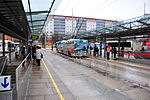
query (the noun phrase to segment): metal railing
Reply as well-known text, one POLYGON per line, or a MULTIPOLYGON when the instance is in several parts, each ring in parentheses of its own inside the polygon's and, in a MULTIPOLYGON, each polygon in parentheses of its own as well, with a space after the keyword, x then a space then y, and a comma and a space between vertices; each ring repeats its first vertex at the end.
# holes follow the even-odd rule
POLYGON ((31 54, 30 52, 18 67, 17 66, 16 73, 16 83, 17 97, 18 100, 26 100, 26 97, 29 91, 28 92, 29 88, 29 85, 31 76, 32 66, 31 54))
POLYGON ((0 77, 2 75, 5 69, 6 64, 7 60, 6 56, 2 57, 2 60, 0 68, 0 77))

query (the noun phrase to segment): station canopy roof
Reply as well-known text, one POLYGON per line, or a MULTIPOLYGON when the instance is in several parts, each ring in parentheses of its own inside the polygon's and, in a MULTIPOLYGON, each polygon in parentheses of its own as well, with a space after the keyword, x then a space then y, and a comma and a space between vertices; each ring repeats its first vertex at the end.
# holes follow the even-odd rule
POLYGON ((5 33, 5 34, 16 38, 19 39, 26 41, 28 39, 29 35, 33 34, 37 34, 41 33, 42 30, 44 25, 45 25, 49 14, 54 14, 55 11, 59 5, 61 1, 62 0, 0 0, 0 33, 5 33))
POLYGON ((50 18, 49 19, 49 15, 50 15, 54 14, 57 8, 61 2, 63 0, 30 0, 30 2, 27 1, 29 0, 23 0, 23 3, 25 10, 28 22, 29 22, 29 24, 31 31, 32 34, 30 35, 40 35, 44 27, 44 25, 46 25, 50 18))
POLYGON ((27 19, 26 18, 25 12, 22 4, 21 0, 0 0, 0 22, 1 20, 0 25, 0 32, 22 40, 26 40, 28 37, 29 32, 30 34, 30 30, 27 19))
MULTIPOLYGON (((90 39, 96 39, 94 38, 99 37, 114 38, 118 39, 118 37, 134 36, 141 35, 149 35, 150 33, 150 14, 146 14, 146 15, 141 16, 127 20, 114 23, 115 24, 106 25, 100 28, 93 29, 91 30, 78 33, 76 35, 77 38, 90 39)), ((64 37, 64 39, 72 38, 70 37, 72 36, 68 36, 64 37)))

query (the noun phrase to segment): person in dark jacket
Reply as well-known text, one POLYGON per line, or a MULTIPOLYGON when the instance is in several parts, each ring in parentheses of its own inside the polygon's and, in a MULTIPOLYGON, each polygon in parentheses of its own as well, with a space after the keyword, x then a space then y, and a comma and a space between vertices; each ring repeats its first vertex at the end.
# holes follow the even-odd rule
POLYGON ((92 49, 93 49, 91 45, 90 47, 90 55, 92 55, 92 49))
POLYGON ((94 48, 93 55, 96 56, 97 48, 95 43, 94 48))
POLYGON ((114 60, 116 57, 116 52, 117 54, 116 48, 115 46, 113 50, 114 56, 114 60))
POLYGON ((33 64, 37 63, 36 62, 36 46, 35 44, 32 48, 32 54, 33 64))
POLYGON ((25 51, 25 47, 23 47, 21 52, 23 59, 24 60, 26 56, 25 51))

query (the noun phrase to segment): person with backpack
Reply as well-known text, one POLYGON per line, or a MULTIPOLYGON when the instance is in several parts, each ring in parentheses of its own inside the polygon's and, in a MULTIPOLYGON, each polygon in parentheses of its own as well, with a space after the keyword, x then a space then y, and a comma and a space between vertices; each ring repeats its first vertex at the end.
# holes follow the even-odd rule
POLYGON ((92 50, 93 50, 92 46, 90 46, 90 55, 92 55, 92 50))
POLYGON ((38 65, 39 67, 40 65, 40 61, 42 57, 43 59, 43 55, 41 51, 41 47, 38 46, 36 52, 36 61, 38 65))

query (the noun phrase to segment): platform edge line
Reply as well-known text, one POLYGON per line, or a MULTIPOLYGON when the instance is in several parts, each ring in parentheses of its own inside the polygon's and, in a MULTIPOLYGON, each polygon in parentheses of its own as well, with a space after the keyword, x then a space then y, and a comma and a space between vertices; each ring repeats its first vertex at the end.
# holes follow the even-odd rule
POLYGON ((61 100, 64 100, 64 98, 61 93, 53 78, 50 72, 45 63, 43 59, 42 60, 42 61, 50 77, 55 88, 57 92, 58 93, 61 100))

